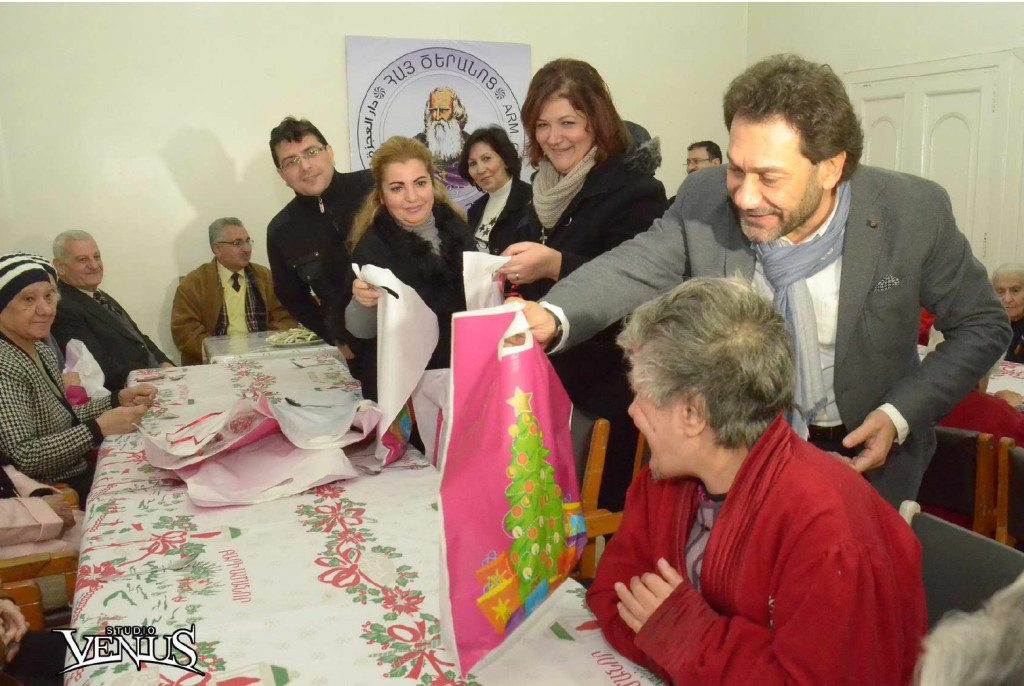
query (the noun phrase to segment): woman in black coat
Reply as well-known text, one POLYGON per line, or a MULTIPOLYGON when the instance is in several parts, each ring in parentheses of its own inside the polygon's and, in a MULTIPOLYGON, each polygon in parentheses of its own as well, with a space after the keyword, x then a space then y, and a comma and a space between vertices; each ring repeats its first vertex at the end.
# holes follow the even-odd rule
POLYGON ((520 180, 521 162, 519 154, 503 129, 496 125, 475 130, 466 141, 459 160, 459 172, 462 177, 471 179, 474 186, 486 193, 471 205, 468 211, 468 223, 475 236, 477 250, 495 255, 501 254, 509 245, 528 237, 518 235, 517 230, 528 207, 532 195, 530 185, 520 180))
MULTIPOLYGON (((532 79, 523 109, 523 119, 530 136, 529 157, 538 170, 533 180, 533 200, 522 229, 530 239, 510 245, 503 254, 512 257, 501 271, 527 300, 541 300, 553 284, 585 263, 647 229, 668 208, 663 184, 652 176, 660 160, 657 140, 640 141, 619 117, 603 79, 591 65, 577 60, 559 59, 544 66, 532 79)), ((575 406, 587 416, 607 418, 612 426, 599 503, 608 509, 621 510, 631 474, 637 431, 627 412, 632 396, 621 351, 614 343, 620 325, 615 323, 589 340, 550 358, 575 406)))
MULTIPOLYGON (((430 152, 423 144, 412 139, 395 136, 389 139, 375 152, 371 168, 375 187, 354 219, 348 242, 353 261, 361 266, 370 264, 391 270, 400 281, 413 289, 438 317, 439 339, 427 369, 450 367, 451 314, 466 309, 462 272, 462 252, 474 250, 473 238, 458 208, 451 204, 443 187, 436 178, 430 152)), ((353 298, 345 310, 345 327, 355 336, 368 339, 376 336, 376 305, 383 292, 359 279, 353 281, 353 298)), ((376 363, 375 346, 369 344, 352 373, 363 383, 363 396, 376 400, 376 363)))

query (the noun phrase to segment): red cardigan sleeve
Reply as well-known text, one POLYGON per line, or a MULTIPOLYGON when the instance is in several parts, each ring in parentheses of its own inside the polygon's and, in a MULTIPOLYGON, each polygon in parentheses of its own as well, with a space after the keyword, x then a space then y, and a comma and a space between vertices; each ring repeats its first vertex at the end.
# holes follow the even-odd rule
POLYGON ((614 535, 602 554, 596 576, 587 593, 587 603, 594 614, 606 639, 612 647, 630 660, 655 671, 660 671, 657 665, 634 644, 635 634, 620 617, 617 608, 618 598, 613 585, 620 580, 627 583, 631 577, 654 571, 655 552, 651 546, 652 540, 656 540, 657 533, 652 537, 648 497, 652 480, 649 474, 649 468, 645 468, 628 488, 623 519, 618 532, 614 535))
POLYGON ((898 686, 908 681, 915 656, 905 655, 901 646, 918 645, 901 634, 923 624, 923 617, 909 618, 902 616, 906 609, 898 583, 887 563, 866 545, 847 542, 831 546, 823 553, 804 554, 772 572, 778 579, 777 591, 768 602, 774 606, 771 626, 764 626, 745 617, 720 615, 688 584, 679 587, 644 624, 634 643, 678 684, 749 684, 770 685, 870 684, 898 686))

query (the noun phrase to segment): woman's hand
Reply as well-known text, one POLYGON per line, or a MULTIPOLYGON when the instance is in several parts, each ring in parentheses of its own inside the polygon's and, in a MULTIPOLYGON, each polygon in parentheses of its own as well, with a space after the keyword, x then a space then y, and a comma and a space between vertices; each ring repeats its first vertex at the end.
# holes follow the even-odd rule
POLYGON ((22 639, 28 631, 28 624, 17 605, 4 597, 0 602, 0 636, 6 649, 5 659, 8 663, 12 661, 16 655, 22 639))
POLYGON ((353 298, 361 305, 368 307, 376 307, 381 296, 381 291, 364 281, 358 278, 353 281, 353 298))
POLYGON ((148 409, 146 405, 128 405, 105 411, 96 420, 103 437, 120 434, 130 433, 135 431, 139 422, 148 409))
POLYGON ((75 525, 75 521, 72 509, 62 495, 58 494, 53 494, 42 496, 42 498, 61 520, 63 525, 60 533, 62 534, 75 525))
POLYGON ((513 284, 528 284, 545 278, 557 281, 560 273, 562 256, 560 252, 539 243, 531 242, 519 242, 509 246, 501 255, 512 257, 503 267, 499 269, 499 273, 507 276, 513 284))
POLYGON ((140 405, 147 408, 154 402, 156 395, 156 388, 150 384, 141 384, 123 389, 118 393, 119 406, 135 406, 140 405))

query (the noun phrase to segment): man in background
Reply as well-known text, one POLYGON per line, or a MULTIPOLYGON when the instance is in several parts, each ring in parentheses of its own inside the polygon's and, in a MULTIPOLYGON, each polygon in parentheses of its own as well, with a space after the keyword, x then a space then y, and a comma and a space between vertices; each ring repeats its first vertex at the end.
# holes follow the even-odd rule
POLYGON ((722 153, 720 148, 715 142, 708 140, 692 143, 687 149, 686 167, 687 175, 701 169, 722 164, 722 153))
MULTIPOLYGON (((722 165, 722 153, 720 147, 711 140, 694 142, 687 148, 686 167, 686 171, 688 175, 700 169, 722 165)), ((670 207, 675 201, 675 195, 669 201, 670 207)))
POLYGON ((212 222, 209 228, 209 243, 214 256, 213 260, 198 267, 183 278, 176 291, 171 311, 171 330, 175 344, 181 352, 181 364, 198 364, 202 362, 202 344, 207 336, 238 335, 268 330, 286 330, 296 325, 296 321, 275 297, 270 271, 265 267, 251 262, 252 240, 241 221, 233 217, 223 217, 212 222))
POLYGON ((345 245, 353 217, 372 189, 373 181, 369 169, 342 174, 335 170, 334 152, 318 128, 308 121, 287 117, 271 131, 269 144, 275 168, 284 182, 296 195, 270 222, 267 229, 268 254, 275 295, 294 318, 327 341, 339 347, 349 360, 358 341, 343 329, 343 312, 350 299, 353 275, 350 258, 345 245), (328 311, 339 313, 329 318, 328 311))
POLYGON ((53 262, 58 274, 58 288, 60 299, 51 331, 61 350, 65 350, 70 339, 80 340, 92 354, 103 371, 105 378, 104 386, 115 394, 124 387, 129 374, 132 370, 174 366, 167 356, 143 333, 121 305, 108 294, 99 288, 104 276, 104 266, 98 245, 89 233, 81 230, 71 230, 60 233, 53 241, 53 262))

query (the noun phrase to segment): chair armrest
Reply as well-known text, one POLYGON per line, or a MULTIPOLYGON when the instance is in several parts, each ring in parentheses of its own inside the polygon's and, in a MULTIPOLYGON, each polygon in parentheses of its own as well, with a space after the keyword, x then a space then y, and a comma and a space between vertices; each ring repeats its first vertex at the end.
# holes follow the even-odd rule
POLYGON ((80 509, 80 501, 77 492, 70 486, 64 483, 58 483, 50 485, 57 490, 73 510, 80 509))
POLYGON ((19 606, 29 625, 34 630, 44 630, 45 620, 43 612, 42 592, 38 583, 38 578, 56 575, 64 576, 65 595, 68 606, 72 604, 76 585, 79 556, 76 551, 63 551, 54 553, 42 553, 18 557, 0 561, 0 588, 19 606))
POLYGON ((45 629, 45 620, 43 612, 41 589, 35 579, 4 583, 3 590, 18 607, 25 619, 30 629, 36 631, 41 631, 45 629))

